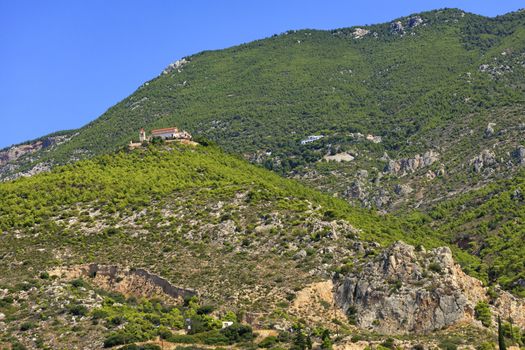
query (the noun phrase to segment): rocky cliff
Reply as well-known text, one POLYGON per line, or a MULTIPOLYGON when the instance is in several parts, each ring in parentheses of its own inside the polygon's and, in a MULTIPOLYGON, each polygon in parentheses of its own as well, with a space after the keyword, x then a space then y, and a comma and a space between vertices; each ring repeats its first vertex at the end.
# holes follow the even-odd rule
POLYGON ((28 142, 23 144, 15 145, 0 150, 0 180, 8 180, 17 178, 23 176, 31 176, 44 171, 48 171, 53 165, 47 162, 42 162, 41 159, 43 152, 51 150, 58 146, 67 142, 77 134, 70 133, 61 133, 40 138, 40 139, 28 142))
POLYGON ((179 301, 183 299, 197 295, 196 291, 175 286, 166 279, 141 268, 122 268, 117 266, 93 264, 79 265, 66 268, 59 267, 48 272, 52 276, 62 277, 68 280, 79 278, 84 278, 92 281, 94 285, 105 290, 109 290, 118 292, 124 295, 130 295, 142 297, 160 297, 164 299, 169 299, 173 301, 179 301))
MULTIPOLYGON (((454 261, 450 249, 443 247, 427 251, 423 248, 417 249, 402 242, 397 242, 376 257, 354 267, 353 272, 335 277, 334 286, 336 302, 359 327, 387 334, 425 333, 441 329, 462 322, 475 323, 475 308, 478 302, 488 300, 486 289, 479 280, 466 275, 454 261)), ((514 321, 524 327, 525 303, 504 292, 500 292, 500 295, 491 307, 493 315, 499 314, 506 319, 511 311, 514 321)))

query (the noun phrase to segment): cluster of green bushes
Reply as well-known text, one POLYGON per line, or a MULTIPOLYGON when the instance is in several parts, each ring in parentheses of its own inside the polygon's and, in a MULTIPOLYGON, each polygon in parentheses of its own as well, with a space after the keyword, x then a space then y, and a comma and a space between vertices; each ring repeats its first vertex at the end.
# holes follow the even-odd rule
POLYGON ((104 347, 111 347, 119 345, 145 341, 159 337, 169 342, 195 344, 222 345, 229 345, 242 342, 251 342, 254 337, 251 327, 238 323, 234 314, 228 311, 221 320, 209 313, 213 310, 208 306, 200 305, 195 297, 187 300, 184 305, 174 306, 166 304, 156 299, 144 299, 138 300, 134 298, 126 299, 113 293, 113 297, 106 296, 102 307, 91 311, 90 315, 94 323, 104 325, 109 328, 110 332, 104 341, 104 347), (225 319, 234 322, 232 326, 222 329, 222 323, 225 319), (186 334, 182 335, 174 333, 175 330, 187 330, 186 334), (116 295, 119 302, 114 301, 116 295))
POLYGON ((495 182, 484 187, 439 204, 429 212, 430 220, 424 226, 452 245, 460 245, 463 250, 480 258, 482 262, 465 266, 467 272, 476 275, 490 284, 498 284, 520 296, 525 296, 525 289, 519 281, 525 280, 525 260, 524 256, 525 246, 524 234, 525 230, 525 203, 520 195, 525 192, 525 173, 521 172, 511 179, 495 182))

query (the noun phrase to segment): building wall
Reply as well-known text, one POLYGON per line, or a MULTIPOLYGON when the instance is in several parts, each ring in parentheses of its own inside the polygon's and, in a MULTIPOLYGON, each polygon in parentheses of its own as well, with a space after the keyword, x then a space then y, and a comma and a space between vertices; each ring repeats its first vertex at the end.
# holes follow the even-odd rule
POLYGON ((173 138, 173 132, 167 132, 165 133, 158 133, 152 134, 152 137, 160 137, 164 139, 171 138, 173 138))

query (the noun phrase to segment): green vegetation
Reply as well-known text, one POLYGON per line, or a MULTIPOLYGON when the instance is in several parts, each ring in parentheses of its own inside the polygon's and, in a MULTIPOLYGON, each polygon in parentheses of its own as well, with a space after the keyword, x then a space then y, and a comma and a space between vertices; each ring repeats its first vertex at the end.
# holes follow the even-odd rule
MULTIPOLYGON (((320 189, 346 200, 358 198, 370 206, 398 206, 403 215, 421 200, 414 194, 399 202, 392 187, 409 178, 422 194, 423 209, 455 192, 486 184, 485 174, 472 174, 469 160, 483 149, 499 144, 507 145, 496 154, 503 158, 521 139, 519 128, 524 104, 525 74, 520 54, 525 48, 524 13, 520 11, 491 19, 449 9, 418 14, 425 24, 411 28, 404 17, 405 35, 392 32, 388 23, 366 27, 371 33, 360 39, 353 38, 354 28, 342 28, 330 31, 309 30, 291 31, 224 50, 207 51, 190 56, 183 67, 153 79, 84 128, 53 135, 76 135, 69 141, 21 159, 22 170, 34 165, 34 160, 63 164, 76 159, 114 152, 136 138, 139 127, 151 128, 175 125, 187 129, 206 145, 216 143, 221 147, 287 176, 295 176, 320 189), (393 159, 421 154, 431 148, 438 148, 447 174, 430 182, 425 175, 427 169, 404 178, 382 173, 387 163, 380 159, 385 151, 393 159), (352 162, 339 163, 320 161, 325 155, 348 151, 357 156, 352 162), (484 128, 496 115, 498 132, 493 140, 483 136, 484 128), (366 170, 368 175, 364 193, 354 188, 359 170, 366 170), (375 143, 357 138, 356 133, 382 136, 382 142, 375 143), (323 139, 303 145, 299 141, 313 134, 324 135, 323 139), (389 199, 382 205, 381 197, 389 199)), ((80 226, 91 226, 94 230, 103 215, 106 223, 100 232, 114 239, 127 235, 125 228, 115 226, 122 218, 146 209, 146 216, 155 216, 153 227, 161 222, 163 198, 174 191, 180 196, 199 196, 204 203, 208 196, 229 196, 253 181, 254 187, 247 197, 258 203, 273 197, 276 186, 284 190, 277 195, 279 205, 294 207, 285 198, 291 189, 298 198, 316 197, 314 202, 325 207, 323 219, 344 218, 364 230, 363 238, 385 242, 401 239, 431 247, 443 241, 458 246, 454 253, 467 272, 490 284, 497 283, 519 295, 523 295, 523 233, 514 227, 513 219, 521 210, 520 202, 506 200, 504 196, 483 204, 480 199, 500 190, 492 185, 436 206, 428 213, 413 213, 383 225, 367 220, 374 214, 348 208, 342 202, 317 193, 250 168, 234 157, 225 157, 225 162, 186 168, 146 174, 151 158, 141 161, 106 156, 78 165, 69 165, 37 184, 31 180, 2 187, 26 191, 14 197, 7 193, 7 212, 0 211, 0 231, 33 230, 37 225, 50 235, 58 233, 68 236, 80 226), (239 171, 204 180, 207 170, 219 170, 226 162, 247 172, 239 171), (260 190, 259 174, 272 186, 260 190), (64 223, 74 218, 79 222, 66 228, 64 223), (156 212, 147 209, 152 203, 160 210, 156 212), (44 185, 60 180, 57 187, 44 185), (459 210, 466 202, 469 211, 459 210), (90 208, 71 208, 88 204, 90 208)), ((220 220, 238 222, 238 218, 226 211, 220 220)), ((494 176, 512 176, 514 170, 504 171, 498 168, 494 176)), ((190 157, 161 161, 165 167, 173 161, 187 162, 190 157)), ((247 247, 254 241, 248 233, 243 239, 247 247)), ((524 179, 521 174, 513 181, 516 186, 524 179)), ((427 170, 437 172, 437 163, 427 170)))
MULTIPOLYGON (((328 31, 307 30, 294 31, 219 51, 207 51, 189 57, 183 68, 155 78, 86 127, 61 134, 73 137, 68 142, 22 157, 17 171, 28 169, 39 161, 63 165, 46 174, 0 183, 0 289, 9 291, 0 301, 0 312, 5 315, 7 334, 0 339, 13 349, 26 347, 15 338, 31 339, 31 347, 44 348, 45 330, 72 338, 69 348, 77 348, 81 338, 104 335, 98 346, 152 350, 159 346, 141 343, 155 339, 189 345, 177 347, 182 350, 216 347, 312 349, 312 338, 324 349, 331 349, 335 340, 326 329, 309 329, 285 311, 301 288, 335 273, 350 273, 360 259, 379 253, 375 242, 385 245, 401 239, 422 249, 448 244, 466 272, 486 282, 492 299, 498 284, 520 296, 524 296, 525 264, 525 176, 512 153, 522 136, 520 124, 525 104, 525 71, 521 55, 525 49, 525 12, 488 19, 451 9, 420 14, 426 25, 405 28, 405 36, 394 33, 388 24, 369 26, 370 35, 356 40, 351 27, 328 31), (178 285, 202 291, 208 298, 201 303, 191 298, 180 306, 154 299, 128 298, 120 294, 93 290, 91 276, 60 285, 48 269, 89 263, 146 268, 178 285), (155 141, 132 152, 122 150, 139 129, 174 125, 190 130, 202 145, 193 147, 155 141), (440 150, 439 162, 402 177, 383 171, 387 163, 384 152, 393 159, 421 154, 431 148, 440 150), (253 329, 240 322, 247 314, 270 326, 283 319, 297 325, 293 330, 255 342, 253 329), (469 161, 483 149, 495 146, 500 165, 475 174, 469 161), (405 203, 392 188, 410 181, 416 190, 405 203), (369 207, 380 206, 397 210, 392 214, 378 214, 374 210, 348 205, 356 197, 369 207), (357 157, 350 162, 326 162, 322 157, 348 151, 357 157), (497 115, 498 130, 494 138, 484 137, 484 128, 497 115), (299 178, 325 193, 277 175, 299 178), (324 135, 315 142, 300 144, 308 135, 324 135), (59 305, 46 296, 63 290, 59 305), (367 134, 382 136, 381 142, 366 141, 367 134), (443 161, 446 174, 433 179, 443 161), (363 243, 363 252, 355 251, 356 242, 363 243), (223 330, 221 320, 235 323, 223 330), (102 297, 102 301, 91 298, 90 291, 102 297), (250 165, 240 155, 258 165, 250 165)), ((510 324, 498 322, 500 349, 507 344, 523 344, 524 333, 510 324)), ((456 349, 467 341, 448 334, 438 341, 441 349, 456 349)), ((490 328, 491 314, 487 303, 478 303, 475 317, 490 328)), ((439 263, 430 263, 425 275, 443 273, 439 263)), ((358 310, 351 306, 347 310, 348 323, 355 324, 358 310)), ((483 350, 494 348, 487 335, 478 345, 483 350)), ((400 282, 388 281, 390 294, 403 288, 400 282)), ((394 339, 383 340, 378 349, 394 348, 394 339)))
POLYGON ((461 248, 465 251, 481 258, 482 263, 478 265, 463 266, 467 273, 475 274, 490 284, 497 283, 518 295, 525 296, 525 288, 518 282, 525 280, 525 261, 524 257, 525 247, 525 207, 522 193, 525 193, 525 174, 521 171, 512 179, 498 181, 487 185, 482 188, 457 197, 439 204, 430 210, 426 225, 428 229, 437 232, 440 238, 461 248))
MULTIPOLYGON (((518 12, 494 18, 486 18, 449 8, 419 14, 425 25, 408 26, 409 17, 401 18, 406 30, 405 35, 393 32, 389 23, 363 27, 371 31, 369 35, 357 40, 352 34, 355 28, 342 28, 329 31, 313 30, 290 31, 264 39, 222 50, 202 52, 188 57, 181 68, 159 76, 144 84, 133 94, 111 108, 98 119, 80 129, 71 140, 52 149, 29 155, 20 161, 28 169, 30 159, 61 164, 77 159, 116 151, 137 137, 139 127, 149 129, 174 125, 187 129, 200 139, 204 137, 214 141, 226 150, 240 154, 273 170, 289 176, 320 174, 303 179, 326 191, 344 196, 359 169, 366 169, 372 178, 387 165, 379 159, 386 150, 391 158, 420 154, 435 146, 445 149, 447 160, 456 160, 454 156, 474 149, 471 141, 450 149, 462 135, 486 125, 494 114, 514 124, 519 124, 524 104, 525 73, 520 54, 525 46, 524 13, 518 12), (326 155, 348 151, 359 155, 350 163, 317 162, 326 155), (358 133, 382 136, 382 143, 364 141, 350 135, 358 133), (309 135, 325 135, 321 140, 304 145, 299 142, 309 135), (507 109, 514 109, 514 113, 507 117, 507 109), (480 70, 481 65, 489 65, 486 71, 480 70)), ((462 186, 466 177, 464 168, 459 176, 439 185, 439 190, 426 193, 426 198, 440 198, 452 187, 462 186)), ((388 189, 396 185, 396 178, 384 178, 381 188, 388 189)), ((460 169, 460 164, 453 164, 454 169, 460 169)))
POLYGON ((500 317, 498 314, 498 342, 499 350, 506 350, 506 344, 500 317))
POLYGON ((492 315, 489 306, 486 302, 481 301, 476 305, 475 310, 475 316, 477 320, 481 321, 484 326, 486 327, 490 327, 492 323, 492 315))

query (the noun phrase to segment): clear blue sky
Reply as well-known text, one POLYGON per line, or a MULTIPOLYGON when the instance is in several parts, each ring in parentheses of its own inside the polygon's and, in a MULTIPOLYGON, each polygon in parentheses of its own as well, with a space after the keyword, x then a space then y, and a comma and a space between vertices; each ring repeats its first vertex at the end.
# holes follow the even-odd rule
POLYGON ((326 29, 383 22, 420 11, 446 7, 456 7, 482 15, 493 16, 525 7, 524 0, 358 0, 207 0, 92 0, 86 1, 64 0, 0 0, 0 113, 1 129, 0 148, 59 130, 79 127, 101 115, 105 110, 130 94, 145 81, 157 76, 163 68, 176 59, 204 50, 222 48, 265 37, 291 29, 313 28, 326 29))

